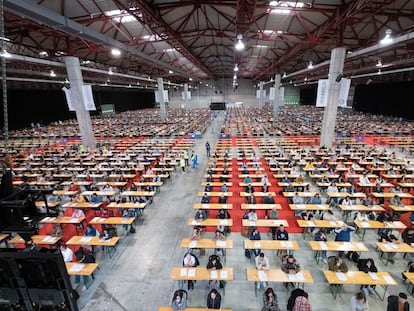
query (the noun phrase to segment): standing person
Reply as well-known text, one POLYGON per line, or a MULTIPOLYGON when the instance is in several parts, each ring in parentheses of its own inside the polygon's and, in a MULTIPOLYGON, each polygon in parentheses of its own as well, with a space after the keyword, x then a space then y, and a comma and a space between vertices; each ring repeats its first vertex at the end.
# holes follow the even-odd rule
POLYGON ((387 311, 408 311, 410 310, 410 306, 407 300, 407 296, 406 294, 401 292, 401 293, 398 294, 398 296, 394 295, 389 295, 387 301, 388 299, 387 311))
POLYGON ((360 291, 351 297, 350 303, 351 307, 351 311, 369 311, 369 307, 368 302, 364 293, 365 292, 360 291))
POLYGON ((221 307, 221 296, 215 288, 213 288, 209 293, 207 299, 207 308, 210 309, 220 309, 221 307))
POLYGON ((210 151, 211 149, 209 142, 207 141, 205 145, 207 156, 208 157, 212 156, 211 155, 210 151))
POLYGON ((270 288, 267 288, 263 295, 263 306, 261 310, 262 311, 279 311, 277 296, 273 289, 269 287, 270 288))
POLYGON ((189 157, 190 159, 189 153, 185 150, 183 154, 183 157, 185 161, 185 166, 189 166, 189 157))
MULTIPOLYGON (((341 228, 335 230, 336 235, 335 240, 336 241, 346 242, 350 242, 351 238, 351 232, 355 231, 355 228, 351 226, 349 226, 345 223, 343 223, 341 227, 341 228)), ((344 253, 345 252, 341 251, 338 253, 340 257, 343 257, 344 253)))
POLYGON ((184 158, 181 158, 180 161, 180 166, 182 170, 182 174, 185 174, 185 169, 186 163, 184 158))
POLYGON ((198 158, 197 154, 195 154, 193 153, 191 157, 192 163, 192 167, 193 169, 197 168, 198 162, 198 158))

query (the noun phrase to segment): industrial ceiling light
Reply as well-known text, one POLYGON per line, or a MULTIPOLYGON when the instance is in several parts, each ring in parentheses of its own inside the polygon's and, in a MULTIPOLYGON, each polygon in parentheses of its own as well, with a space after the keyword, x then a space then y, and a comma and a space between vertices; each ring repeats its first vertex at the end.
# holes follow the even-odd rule
POLYGON ((286 72, 283 73, 283 78, 286 78, 287 76, 286 72))
POLYGON ((109 68, 108 73, 109 75, 113 75, 114 74, 112 68, 109 68))
POLYGON ((308 67, 306 68, 310 69, 313 69, 313 63, 314 62, 310 61, 308 67))
POLYGON ((234 72, 238 72, 239 70, 238 66, 236 63, 234 67, 234 72))
POLYGON ((243 36, 240 34, 238 35, 237 36, 237 42, 235 46, 235 49, 239 51, 242 51, 245 47, 245 45, 242 40, 243 36))
POLYGON ((387 29, 385 33, 385 37, 380 41, 380 44, 385 45, 391 44, 393 42, 393 38, 391 37, 392 31, 391 29, 387 29))
POLYGON ((1 53, 0 51, 0 57, 9 58, 13 57, 12 56, 8 51, 4 49, 1 53))
POLYGON ((119 56, 121 55, 121 51, 120 50, 116 48, 112 48, 111 53, 113 56, 119 56))
POLYGON ((237 79, 237 75, 235 74, 234 73, 233 80, 236 80, 237 79))
POLYGON ((56 72, 55 74, 54 70, 50 70, 50 77, 56 77, 56 72))
POLYGON ((376 64, 376 67, 382 67, 382 63, 381 60, 378 60, 376 64))
POLYGON ((169 70, 169 74, 173 74, 174 72, 171 70, 169 70))

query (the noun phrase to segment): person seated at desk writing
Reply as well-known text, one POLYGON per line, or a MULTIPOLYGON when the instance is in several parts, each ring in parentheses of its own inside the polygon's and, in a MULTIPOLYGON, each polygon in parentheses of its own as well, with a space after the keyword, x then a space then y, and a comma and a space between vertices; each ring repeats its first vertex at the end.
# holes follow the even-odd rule
MULTIPOLYGON (((355 227, 349 226, 345 223, 343 223, 340 229, 335 229, 335 235, 336 233, 335 240, 335 241, 344 242, 350 242, 351 238, 351 232, 355 231, 357 229, 353 228, 355 227)), ((344 253, 345 252, 341 251, 337 254, 341 257, 343 257, 344 253)))
MULTIPOLYGON (((379 235, 379 237, 378 241, 384 243, 392 243, 396 244, 400 243, 397 237, 393 234, 391 232, 383 231, 382 234, 379 235)), ((392 263, 393 265, 394 261, 393 257, 394 258, 396 254, 396 252, 388 252, 387 255, 388 257, 388 261, 392 263)), ((381 258, 383 255, 383 253, 381 253, 381 258)))
MULTIPOLYGON (((299 205, 304 204, 304 198, 300 196, 298 192, 295 192, 295 193, 291 200, 293 204, 297 204, 297 205, 299 204, 301 204, 299 205)), ((295 210, 295 216, 300 216, 303 211, 301 210, 295 210)))
MULTIPOLYGON (((339 191, 337 186, 333 182, 328 186, 327 191, 327 192, 336 193, 340 192, 339 191)), ((328 201, 330 205, 336 206, 338 203, 338 198, 336 197, 328 197, 328 201)))
POLYGON ((103 198, 102 197, 97 195, 98 194, 94 192, 91 196, 90 202, 93 203, 99 203, 103 202, 103 198))
MULTIPOLYGON (((357 266, 359 271, 362 271, 366 273, 373 272, 378 272, 378 270, 372 258, 367 258, 369 259, 360 259, 358 262, 357 266)), ((366 296, 375 294, 375 285, 361 285, 361 289, 365 294, 366 296)))
POLYGON ((245 188, 245 192, 248 193, 253 194, 255 192, 253 187, 251 183, 245 188))
MULTIPOLYGON (((289 240, 289 234, 286 230, 283 224, 280 224, 280 225, 276 232, 276 240, 286 241, 289 240)), ((278 252, 280 257, 283 258, 288 252, 285 250, 281 250, 278 252)))
POLYGON ((220 192, 227 193, 229 189, 227 185, 228 184, 223 184, 220 190, 220 192))
MULTIPOLYGON (((219 270, 223 269, 220 258, 218 255, 214 254, 210 256, 207 264, 206 269, 211 270, 219 270)), ((217 281, 218 285, 218 287, 222 288, 224 287, 224 283, 221 281, 217 281)), ((208 286, 210 286, 212 281, 211 280, 208 282, 208 286)))
MULTIPOLYGON (((191 253, 187 253, 184 255, 183 262, 183 267, 195 267, 199 266, 199 261, 197 257, 193 254, 191 253)), ((195 281, 191 280, 188 280, 187 283, 187 289, 189 290, 194 289, 194 285, 195 281)))
POLYGON ((226 197, 224 193, 222 193, 218 199, 218 203, 221 204, 227 204, 227 195, 226 197))
POLYGON ((245 196, 245 203, 248 204, 256 204, 256 197, 252 194, 245 196))
POLYGON ((208 293, 207 300, 207 308, 210 309, 220 309, 221 307, 221 296, 218 291, 214 288, 208 293))
POLYGON ((204 189, 204 192, 212 192, 212 185, 211 187, 210 183, 207 183, 204 189))
POLYGON ((214 181, 214 178, 212 173, 208 173, 208 176, 206 178, 206 182, 209 182, 207 183, 212 182, 214 181))
MULTIPOLYGON (((256 269, 260 271, 261 270, 270 270, 270 266, 268 258, 267 258, 263 252, 261 252, 255 257, 255 261, 256 269)), ((268 284, 265 280, 262 285, 263 285, 264 289, 268 284)), ((257 287, 259 290, 260 286, 260 282, 257 282, 257 287)))
POLYGON ((64 262, 72 262, 73 260, 73 255, 74 255, 73 251, 69 248, 68 248, 66 244, 62 244, 60 247, 60 251, 62 255, 64 262))
POLYGON ((363 174, 359 179, 359 183, 361 183, 363 185, 367 185, 371 184, 371 183, 368 177, 367 178, 367 174, 363 174))
MULTIPOLYGON (((218 213, 216 218, 221 219, 230 219, 231 217, 229 213, 226 209, 220 209, 218 213)), ((216 229, 224 233, 229 233, 230 231, 230 227, 228 226, 218 225, 216 229)))
POLYGON ((198 209, 196 212, 194 217, 197 222, 201 222, 205 220, 206 218, 207 220, 208 215, 208 211, 206 211, 202 209, 198 209))
MULTIPOLYGON (((412 246, 414 245, 414 228, 413 226, 409 226, 403 231, 401 235, 403 242, 408 244, 412 246)), ((409 252, 411 260, 412 261, 414 261, 414 254, 410 253, 409 252)))
POLYGON ((73 218, 85 218, 85 215, 83 210, 81 209, 75 208, 71 216, 73 218))
POLYGON ((271 288, 267 288, 265 292, 263 294, 263 306, 261 310, 262 311, 280 311, 279 307, 278 306, 278 301, 277 296, 273 289, 271 288))
POLYGON ((76 192, 80 190, 79 189, 78 185, 74 184, 76 183, 71 183, 69 186, 68 191, 69 191, 73 192, 72 191, 76 192))
MULTIPOLYGON (((293 255, 288 255, 283 257, 281 268, 282 271, 288 274, 295 274, 301 270, 301 268, 299 264, 293 255)), ((294 286, 294 284, 290 282, 284 283, 284 284, 286 288, 287 287, 291 284, 293 288, 294 286)))
POLYGON ((60 224, 53 224, 53 228, 51 232, 51 236, 56 237, 62 237, 63 235, 63 231, 60 224))
POLYGON ((268 190, 268 184, 269 182, 268 177, 266 174, 261 178, 262 188, 262 192, 267 192, 268 190))
POLYGON ((222 175, 220 177, 220 182, 228 182, 228 177, 227 177, 229 174, 228 168, 226 166, 223 168, 222 175))
POLYGON ((250 209, 248 215, 248 220, 251 221, 257 221, 258 219, 258 217, 256 211, 254 209, 250 209))
POLYGON ((368 301, 367 301, 365 293, 362 291, 360 291, 351 297, 350 303, 351 307, 351 311, 369 311, 369 308, 368 301))
POLYGON ((353 204, 353 203, 349 195, 348 195, 342 200, 341 205, 350 206, 354 205, 353 204))
POLYGON ((321 194, 317 193, 310 199, 309 204, 322 204, 322 199, 321 201, 320 195, 321 194))
POLYGON ((184 310, 187 308, 187 304, 186 295, 183 290, 177 290, 174 294, 171 303, 171 307, 173 311, 184 310))
POLYGON ((402 292, 397 295, 392 295, 388 296, 387 301, 388 302, 386 311, 408 311, 410 310, 410 306, 409 304, 407 295, 402 292))
MULTIPOLYGON (((216 230, 214 237, 214 239, 216 242, 219 241, 225 241, 226 239, 224 233, 219 230, 216 230)), ((221 248, 217 248, 214 250, 214 254, 216 255, 223 256, 224 254, 224 250, 221 248)))
POLYGON ((272 193, 269 192, 267 196, 265 198, 264 196, 263 203, 266 204, 275 204, 275 201, 273 197, 272 198, 272 193))
POLYGON ((205 191, 201 199, 201 203, 204 204, 209 204, 210 202, 210 197, 205 191))
POLYGON ((339 272, 345 273, 348 272, 348 268, 346 263, 345 262, 342 257, 338 256, 333 256, 328 259, 328 268, 330 271, 339 272))
POLYGON ((243 183, 247 184, 251 184, 253 182, 251 177, 249 176, 251 175, 247 175, 245 178, 244 176, 243 183))
MULTIPOLYGON (((251 232, 249 236, 249 240, 261 240, 261 236, 260 233, 256 227, 254 227, 251 232)), ((260 249, 254 249, 250 251, 252 251, 255 257, 259 255, 261 251, 260 249)))

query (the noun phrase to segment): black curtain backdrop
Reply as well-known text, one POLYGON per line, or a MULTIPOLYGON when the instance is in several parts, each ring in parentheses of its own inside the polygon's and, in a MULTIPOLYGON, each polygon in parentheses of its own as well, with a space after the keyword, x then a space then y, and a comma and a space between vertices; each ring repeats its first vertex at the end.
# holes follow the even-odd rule
POLYGON ((357 85, 355 89, 354 101, 353 106, 354 110, 374 114, 378 114, 399 117, 410 120, 414 120, 414 104, 413 100, 414 92, 414 84, 413 80, 408 82, 392 83, 372 83, 368 85, 357 85))
MULTIPOLYGON (((32 122, 36 123, 47 124, 54 121, 76 118, 76 113, 68 110, 64 92, 60 90, 14 90, 8 90, 8 114, 9 130, 29 127, 32 122)), ((92 116, 100 113, 100 106, 103 104, 114 104, 116 112, 120 112, 130 110, 135 110, 155 107, 155 97, 153 91, 137 90, 128 90, 97 91, 93 91, 95 103, 97 111, 90 111, 92 116)), ((4 125, 3 110, 1 105, 0 112, 0 124, 2 130, 4 125)))
POLYGON ((317 84, 312 84, 314 85, 302 86, 300 89, 300 104, 303 105, 316 105, 317 89, 317 84))

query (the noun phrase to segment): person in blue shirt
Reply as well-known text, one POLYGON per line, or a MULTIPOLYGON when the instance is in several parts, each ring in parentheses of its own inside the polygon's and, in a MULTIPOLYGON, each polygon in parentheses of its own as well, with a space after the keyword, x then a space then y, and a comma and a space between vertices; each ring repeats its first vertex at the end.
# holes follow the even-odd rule
MULTIPOLYGON (((346 242, 350 242, 351 238, 351 232, 355 231, 355 228, 351 226, 349 226, 345 223, 342 224, 341 228, 335 230, 336 235, 335 240, 336 241, 346 242)), ((341 257, 343 257, 344 253, 345 252, 341 251, 337 254, 341 257)))
POLYGON ((311 198, 309 202, 309 204, 322 204, 322 201, 320 197, 319 193, 317 193, 314 195, 315 196, 311 198))

